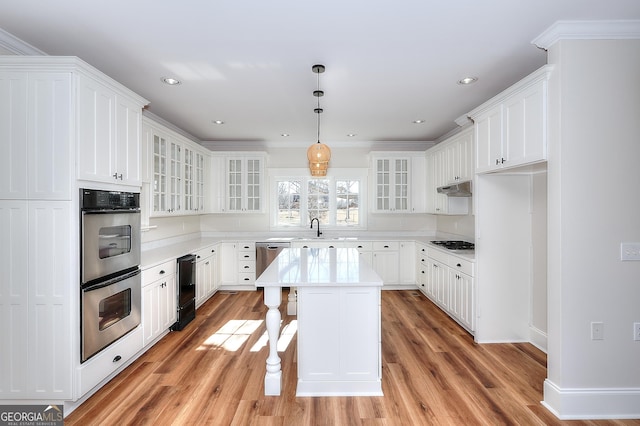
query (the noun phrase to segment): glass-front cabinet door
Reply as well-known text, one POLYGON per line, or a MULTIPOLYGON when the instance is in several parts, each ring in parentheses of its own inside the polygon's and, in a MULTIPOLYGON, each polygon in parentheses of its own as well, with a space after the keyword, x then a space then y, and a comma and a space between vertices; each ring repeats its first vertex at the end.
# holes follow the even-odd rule
POLYGON ((147 179, 152 180, 149 190, 151 195, 150 206, 150 216, 160 216, 192 214, 205 211, 205 200, 207 164, 207 158, 203 148, 199 147, 196 143, 168 132, 155 129, 155 124, 147 128, 149 142, 152 146, 148 155, 153 156, 150 164, 152 168, 147 179))
POLYGON ((374 165, 375 169, 374 178, 375 179, 374 186, 375 193, 374 200, 374 210, 382 212, 407 212, 410 210, 409 187, 409 158, 390 158, 374 158, 374 165))
POLYGON ((167 210, 166 196, 167 192, 167 163, 166 148, 167 142, 165 138, 155 134, 153 137, 153 213, 163 212, 167 210))
POLYGON ((227 212, 258 212, 262 211, 262 189, 263 159, 251 157, 234 157, 227 159, 227 191, 226 198, 227 212))

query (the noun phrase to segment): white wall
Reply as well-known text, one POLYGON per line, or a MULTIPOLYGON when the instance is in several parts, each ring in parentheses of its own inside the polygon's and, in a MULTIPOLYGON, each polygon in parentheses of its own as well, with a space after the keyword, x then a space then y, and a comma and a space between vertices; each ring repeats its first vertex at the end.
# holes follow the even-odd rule
POLYGON ((531 289, 530 299, 531 303, 530 310, 530 336, 531 342, 546 352, 547 348, 547 225, 547 173, 534 173, 531 177, 532 200, 531 205, 531 262, 532 266, 531 289))
POLYGON ((640 342, 632 340, 632 323, 640 321, 640 262, 620 262, 620 245, 622 241, 640 241, 640 93, 640 40, 559 40, 549 48, 549 63, 556 65, 550 81, 550 128, 548 174, 548 249, 548 378, 545 384, 544 403, 562 418, 640 416, 640 342), (591 340, 590 335, 591 321, 604 322, 604 340, 591 340))
POLYGON ((460 216, 461 215, 439 215, 435 216, 437 219, 437 231, 441 233, 457 235, 469 241, 475 241, 475 219, 472 214, 460 216))

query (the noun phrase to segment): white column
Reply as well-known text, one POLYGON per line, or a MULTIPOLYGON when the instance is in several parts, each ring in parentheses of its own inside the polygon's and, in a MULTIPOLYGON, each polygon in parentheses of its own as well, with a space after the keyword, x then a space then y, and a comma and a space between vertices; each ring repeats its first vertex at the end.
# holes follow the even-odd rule
POLYGON ((281 288, 268 286, 264 288, 264 296, 265 304, 268 308, 266 316, 266 324, 269 341, 269 354, 266 363, 265 386, 265 395, 280 395, 282 383, 281 377, 282 373, 281 368, 281 360, 277 352, 277 344, 279 339, 280 331, 281 315, 279 309, 281 301, 281 288))

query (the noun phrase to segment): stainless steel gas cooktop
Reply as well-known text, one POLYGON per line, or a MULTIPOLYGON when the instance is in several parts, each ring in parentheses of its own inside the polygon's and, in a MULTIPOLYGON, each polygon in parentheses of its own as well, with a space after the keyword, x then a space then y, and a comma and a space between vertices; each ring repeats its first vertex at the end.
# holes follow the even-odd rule
POLYGON ((458 240, 441 240, 439 241, 431 241, 432 244, 445 248, 449 250, 474 250, 475 246, 474 243, 458 240))

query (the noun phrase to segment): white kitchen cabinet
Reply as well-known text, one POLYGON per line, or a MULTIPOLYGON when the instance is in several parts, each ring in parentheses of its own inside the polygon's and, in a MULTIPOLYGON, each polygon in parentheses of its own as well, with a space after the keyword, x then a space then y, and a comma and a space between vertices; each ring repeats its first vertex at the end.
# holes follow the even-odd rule
POLYGON ((217 257, 216 246, 211 246, 199 250, 195 253, 196 257, 196 307, 200 306, 214 294, 217 289, 218 280, 217 279, 217 267, 216 263, 217 257))
POLYGON ((415 285, 416 281, 416 271, 415 267, 416 261, 416 246, 414 241, 404 241, 399 243, 399 284, 403 286, 411 287, 415 285))
POLYGON ((71 355, 79 348, 78 334, 71 333, 79 317, 79 283, 75 290, 70 284, 79 282, 73 266, 78 264, 69 260, 77 257, 76 241, 78 236, 74 220, 72 203, 64 201, 0 200, 0 230, 3 237, 0 266, 2 276, 0 280, 0 318, 6 326, 0 351, 0 398, 4 400, 19 399, 45 399, 60 400, 72 398, 74 360, 79 361, 71 355))
POLYGON ((225 289, 244 290, 251 290, 255 289, 256 270, 256 256, 255 242, 251 241, 238 241, 236 242, 227 242, 221 243, 220 274, 221 279, 220 283, 220 287, 225 289))
POLYGON ((369 266, 373 266, 373 243, 369 241, 359 241, 355 243, 346 243, 344 247, 352 247, 357 249, 360 255, 360 258, 364 260, 369 266))
POLYGON ((432 259, 432 280, 435 292, 436 302, 443 310, 448 311, 450 299, 449 278, 449 272, 446 264, 440 262, 432 259))
POLYGON ((428 269, 427 264, 427 250, 426 245, 420 242, 415 242, 415 254, 416 268, 415 267, 416 280, 415 281, 418 288, 423 294, 427 295, 427 273, 428 269))
POLYGON ((144 175, 144 181, 149 180, 149 189, 151 193, 148 199, 149 205, 143 207, 150 211, 150 216, 162 216, 200 214, 207 210, 207 197, 208 155, 202 147, 171 129, 145 116, 143 118, 144 152, 148 157, 143 164, 147 164, 144 175))
MULTIPOLYGON (((77 58, 42 56, 0 56, 0 112, 0 147, 3 153, 0 163, 0 229, 5 240, 0 263, 0 318, 8 327, 0 352, 0 400, 62 401, 79 399, 84 391, 98 383, 93 380, 105 372, 103 368, 94 367, 101 354, 80 366, 79 215, 77 203, 78 189, 89 182, 97 187, 112 188, 139 186, 139 177, 125 167, 121 171, 123 179, 106 178, 107 174, 96 162, 115 162, 119 151, 112 151, 111 138, 128 141, 126 134, 137 134, 134 124, 136 113, 121 109, 122 103, 140 110, 148 102, 77 58), (84 110, 85 101, 93 99, 83 88, 89 82, 100 102, 91 104, 84 110), (107 145, 106 151, 94 145, 97 137, 107 145), (92 114, 100 112, 98 119, 92 123, 92 114), (93 125, 99 134, 89 134, 93 125), (98 112, 90 108, 100 107, 98 112)), ((129 347, 131 356, 143 347, 139 334, 136 342, 129 347)), ((130 356, 123 353, 122 363, 109 362, 113 372, 129 360, 130 356)), ((138 171, 140 158, 129 157, 138 171)))
POLYGON ((266 154, 262 152, 239 153, 235 152, 223 152, 211 155, 210 163, 212 185, 208 193, 211 200, 211 211, 218 213, 259 213, 264 212, 264 170, 266 159, 266 154))
POLYGON ((435 303, 450 316, 471 333, 475 331, 475 318, 476 314, 475 301, 474 263, 470 260, 429 247, 425 252, 419 252, 420 260, 426 272, 424 291, 425 295, 435 303))
POLYGON ((411 177, 410 189, 411 195, 411 213, 425 213, 427 210, 427 194, 426 185, 427 179, 426 156, 422 154, 411 157, 411 163, 410 167, 411 177))
POLYGON ((176 322, 177 314, 176 261, 172 260, 151 268, 142 271, 142 314, 143 346, 153 343, 159 337, 168 332, 170 327, 176 322))
POLYGON ((405 156, 401 157, 392 156, 384 157, 373 155, 373 188, 374 192, 373 201, 373 210, 377 212, 410 212, 410 186, 409 182, 410 178, 409 170, 410 162, 410 158, 405 156))
POLYGON ((3 154, 0 158, 0 199, 38 199, 71 200, 73 163, 71 146, 74 138, 72 127, 75 105, 72 94, 73 78, 72 72, 51 72, 28 70, 14 71, 0 63, 0 142, 0 148, 3 154))
POLYGON ((78 369, 78 373, 79 395, 85 395, 102 382, 114 375, 136 355, 140 352, 143 347, 142 339, 143 329, 139 326, 82 364, 78 369))
POLYGON ((252 213, 263 212, 263 203, 264 156, 260 155, 254 156, 231 156, 226 158, 226 201, 224 211, 228 213, 252 213))
POLYGON ((380 384, 382 369, 381 346, 381 317, 380 308, 381 302, 380 287, 356 287, 340 286, 313 287, 303 286, 298 288, 298 373, 297 396, 361 395, 366 394, 380 394, 380 384))
POLYGON ((449 184, 453 184, 472 180, 474 175, 473 156, 473 146, 474 139, 473 132, 473 128, 470 127, 441 143, 446 144, 446 170, 443 185, 449 184))
POLYGON ((238 242, 238 247, 237 251, 238 255, 238 285, 247 288, 251 288, 255 285, 256 273, 256 253, 255 242, 249 241, 238 242))
POLYGON ((130 92, 117 90, 103 82, 82 74, 78 80, 78 118, 79 132, 78 157, 78 178, 82 180, 129 185, 139 187, 141 183, 141 139, 142 109, 147 102, 130 92))
POLYGON ((469 113, 475 124, 476 165, 475 169, 476 173, 487 173, 535 163, 546 160, 547 154, 547 82, 552 67, 545 66, 531 74, 522 80, 469 113))
POLYGON ((444 194, 437 193, 437 188, 439 187, 473 180, 473 128, 470 127, 440 143, 426 152, 427 173, 426 194, 427 199, 426 206, 426 212, 436 214, 464 215, 469 213, 469 197, 449 197, 444 194))
POLYGON ((373 241, 373 259, 372 266, 373 268, 383 281, 383 288, 387 288, 400 285, 399 272, 399 243, 396 241, 387 242, 377 241, 373 241))
POLYGON ((449 280, 451 292, 450 303, 450 311, 454 318, 462 325, 470 331, 473 331, 475 324, 474 319, 475 315, 474 308, 474 280, 471 276, 450 268, 449 273, 449 280))

